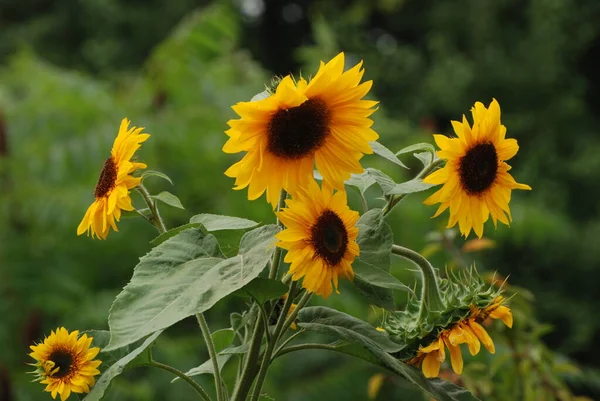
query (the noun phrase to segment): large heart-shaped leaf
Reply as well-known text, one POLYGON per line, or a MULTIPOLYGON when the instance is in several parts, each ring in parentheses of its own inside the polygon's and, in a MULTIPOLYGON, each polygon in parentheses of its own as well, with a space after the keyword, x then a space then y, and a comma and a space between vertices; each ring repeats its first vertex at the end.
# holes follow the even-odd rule
POLYGON ((207 235, 200 229, 185 230, 164 242, 144 256, 136 267, 131 281, 117 297, 111 308, 109 323, 111 334, 111 340, 107 349, 115 349, 131 343, 155 331, 166 328, 187 317, 207 310, 221 299, 242 287, 258 276, 268 262, 274 249, 274 236, 280 229, 274 225, 268 225, 253 230, 245 234, 241 241, 239 254, 226 260, 221 257, 217 241, 211 234, 207 235))
POLYGON ((248 219, 230 216, 212 214, 208 214, 199 214, 194 216, 190 219, 190 223, 201 223, 209 232, 222 230, 235 230, 246 229, 256 227, 259 223, 248 219))
POLYGON ((393 290, 412 292, 413 291, 389 273, 391 266, 390 258, 393 241, 393 234, 388 224, 384 221, 381 209, 373 209, 361 216, 357 224, 359 231, 357 242, 360 248, 360 254, 353 263, 353 269, 355 273, 354 283, 358 290, 373 304, 390 310, 395 308, 393 290))

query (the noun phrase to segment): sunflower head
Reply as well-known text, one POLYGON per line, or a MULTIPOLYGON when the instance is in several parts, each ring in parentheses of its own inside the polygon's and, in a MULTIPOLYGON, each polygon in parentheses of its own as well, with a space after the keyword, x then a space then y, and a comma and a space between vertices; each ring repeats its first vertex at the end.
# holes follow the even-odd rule
POLYGON ((324 184, 322 190, 313 180, 305 191, 300 190, 294 198, 286 201, 287 207, 276 215, 287 228, 276 235, 279 247, 288 250, 284 261, 290 264, 289 273, 294 281, 303 278, 303 287, 310 291, 327 298, 335 287, 337 293, 339 276, 353 280, 354 274, 351 264, 360 251, 356 240, 358 233, 357 222, 359 217, 358 213, 349 209, 345 192, 341 191, 334 193, 332 189, 324 184))
POLYGON ((373 153, 368 141, 377 140, 378 136, 370 127, 374 123, 369 117, 375 110, 376 102, 362 99, 370 90, 372 81, 360 83, 364 72, 361 63, 344 72, 344 53, 340 54, 326 64, 322 63, 316 75, 309 82, 302 78, 296 82, 289 75, 277 81, 275 90, 268 89, 263 96, 255 96, 255 101, 238 103, 232 108, 241 118, 227 122, 231 128, 225 133, 230 137, 222 149, 227 153, 247 152, 242 160, 230 167, 224 174, 235 179, 236 189, 248 188, 248 197, 252 200, 258 198, 266 191, 268 201, 275 207, 278 201, 280 190, 284 189, 293 195, 301 188, 307 187, 313 176, 313 168, 315 163, 325 182, 342 191, 344 182, 352 174, 364 171, 359 161, 365 153, 373 153))
POLYGON ((68 332, 65 328, 61 327, 51 332, 50 336, 46 337, 42 343, 30 347, 32 351, 29 355, 37 361, 33 364, 36 368, 37 381, 46 385, 45 390, 51 393, 52 398, 56 398, 57 394, 60 395, 61 401, 67 400, 71 393, 87 393, 95 382, 95 376, 101 372, 97 369, 102 362, 94 359, 100 350, 99 348, 90 348, 93 338, 84 334, 78 338, 79 331, 68 332))
POLYGON ((88 209, 77 229, 77 234, 80 235, 86 232, 93 237, 105 240, 111 228, 118 232, 116 223, 120 220, 122 210, 130 211, 134 210, 129 194, 129 190, 139 185, 142 177, 131 176, 136 170, 146 168, 146 164, 132 161, 133 156, 142 143, 149 138, 150 134, 142 134, 143 128, 129 127, 128 119, 122 119, 118 135, 114 142, 110 156, 105 162, 99 177, 94 193, 95 200, 88 209))
POLYGON ((414 365, 421 365, 425 377, 438 377, 441 363, 445 361, 446 349, 449 351, 452 368, 458 374, 462 373, 463 362, 460 344, 466 344, 472 356, 480 352, 481 344, 491 353, 496 352, 493 341, 481 324, 489 318, 502 320, 508 327, 512 327, 512 314, 509 308, 503 304, 505 300, 499 288, 494 285, 486 285, 473 270, 460 274, 450 274, 449 278, 441 281, 445 310, 428 313, 424 321, 418 327, 413 323, 418 321, 418 301, 412 299, 405 311, 397 312, 387 315, 382 325, 391 338, 401 343, 410 344, 394 356, 414 365))
POLYGON ((532 189, 528 185, 517 183, 509 173, 510 167, 505 161, 515 156, 519 148, 516 139, 505 139, 506 127, 500 122, 500 106, 494 98, 488 109, 478 101, 472 109, 473 126, 470 126, 464 114, 462 122, 451 121, 457 138, 449 138, 443 135, 434 135, 435 140, 440 149, 436 154, 442 159, 446 160, 446 165, 424 179, 425 184, 443 184, 442 188, 424 201, 430 205, 441 203, 434 217, 449 208, 450 212, 448 227, 453 227, 458 223, 461 232, 466 238, 472 229, 479 238, 483 236, 483 225, 491 216, 495 226, 498 220, 507 225, 512 221, 509 205, 512 189, 532 189))

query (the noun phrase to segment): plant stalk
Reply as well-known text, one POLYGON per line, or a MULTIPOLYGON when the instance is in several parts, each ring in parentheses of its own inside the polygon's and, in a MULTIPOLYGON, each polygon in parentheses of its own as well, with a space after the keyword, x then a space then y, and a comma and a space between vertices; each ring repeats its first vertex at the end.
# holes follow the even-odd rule
POLYGON ((164 364, 152 360, 146 365, 149 366, 156 367, 172 373, 188 383, 189 385, 193 387, 196 392, 200 395, 203 400, 208 401, 213 401, 208 394, 201 386, 188 376, 184 373, 175 368, 168 365, 164 364))
POLYGON ((156 200, 152 200, 150 193, 141 182, 136 188, 143 198, 149 209, 152 215, 149 220, 150 223, 154 225, 160 234, 165 233, 167 230, 159 211, 156 200))
POLYGON ((415 263, 420 268, 422 279, 422 284, 419 313, 417 324, 421 323, 428 310, 439 311, 444 309, 444 303, 441 296, 441 291, 439 285, 438 276, 430 262, 424 257, 418 253, 410 249, 394 244, 391 250, 392 254, 402 257, 415 263))
POLYGON ((197 313, 196 316, 197 320, 202 332, 208 351, 213 368, 214 377, 217 399, 217 401, 225 401, 223 392, 223 388, 224 384, 222 380, 219 367, 215 348, 208 325, 204 316, 202 313, 197 313))

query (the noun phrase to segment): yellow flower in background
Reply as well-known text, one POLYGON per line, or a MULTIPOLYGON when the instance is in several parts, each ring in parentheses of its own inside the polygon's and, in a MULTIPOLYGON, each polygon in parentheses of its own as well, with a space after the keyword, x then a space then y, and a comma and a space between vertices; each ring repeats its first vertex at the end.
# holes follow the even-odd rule
POLYGON ((121 123, 118 135, 114 142, 111 152, 111 156, 106 160, 94 192, 95 200, 88 209, 77 229, 77 234, 80 235, 86 232, 93 237, 101 239, 106 239, 111 227, 114 231, 118 231, 116 224, 120 219, 122 210, 129 211, 134 210, 129 194, 129 190, 139 185, 141 178, 130 175, 137 170, 146 168, 146 164, 130 161, 135 153, 150 136, 149 134, 142 134, 143 128, 129 127, 130 122, 124 118, 121 123))
POLYGON ((425 200, 425 204, 431 205, 441 203, 434 218, 449 208, 450 212, 448 228, 453 227, 458 223, 461 232, 466 238, 472 229, 478 237, 482 237, 484 224, 491 214, 494 225, 499 221, 507 225, 512 221, 509 205, 512 189, 531 190, 530 186, 517 183, 508 172, 511 168, 505 161, 515 156, 519 148, 516 139, 505 139, 506 127, 500 122, 500 106, 494 98, 488 109, 478 101, 471 110, 474 122, 472 128, 463 114, 463 122, 451 121, 457 138, 449 138, 443 135, 434 135, 435 140, 440 149, 437 154, 441 159, 446 160, 446 165, 425 178, 423 182, 436 185, 443 184, 442 188, 425 200))
POLYGON ((287 207, 276 214, 287 229, 275 234, 278 241, 277 246, 288 250, 284 261, 290 264, 289 273, 294 281, 304 277, 302 287, 326 298, 331 294, 333 286, 337 292, 339 276, 352 280, 355 276, 351 264, 359 253, 359 248, 357 243, 358 229, 355 225, 359 217, 358 213, 349 209, 345 192, 339 191, 334 194, 332 189, 325 185, 321 189, 313 180, 306 190, 301 190, 294 199, 287 199, 287 207))
POLYGON ((359 161, 363 155, 372 153, 369 142, 378 139, 378 134, 370 128, 373 122, 369 117, 375 110, 377 102, 362 99, 370 90, 373 81, 360 83, 363 75, 362 62, 344 72, 344 53, 340 54, 326 64, 322 63, 316 75, 308 82, 302 77, 296 84, 290 75, 280 81, 275 92, 267 98, 252 102, 239 102, 232 109, 242 118, 228 121, 230 129, 225 132, 230 137, 223 147, 225 153, 247 152, 243 158, 228 169, 225 174, 236 179, 235 184, 238 190, 248 187, 248 198, 254 201, 266 191, 267 200, 275 207, 278 202, 280 191, 284 189, 293 195, 301 188, 307 187, 312 179, 315 164, 327 184, 339 190, 344 190, 344 181, 348 179, 351 173, 361 173, 363 169, 359 161))
POLYGON ((495 346, 492 339, 480 323, 489 318, 502 320, 504 324, 511 328, 513 323, 512 314, 509 307, 502 305, 504 298, 500 295, 488 306, 481 310, 471 305, 471 311, 468 317, 459 321, 451 327, 442 331, 434 341, 425 347, 420 347, 416 356, 407 362, 414 365, 420 365, 425 377, 429 378, 438 377, 441 365, 446 358, 445 348, 449 348, 451 365, 456 374, 462 374, 463 360, 460 344, 467 344, 470 354, 475 355, 480 352, 481 343, 490 353, 495 354, 495 346))
POLYGON ((35 365, 40 383, 46 385, 45 391, 50 392, 53 399, 59 394, 62 401, 67 400, 71 393, 88 393, 95 382, 95 376, 101 372, 97 369, 102 362, 94 359, 100 350, 99 348, 90 348, 93 338, 84 334, 78 338, 79 331, 68 332, 65 328, 61 327, 51 332, 50 336, 45 338, 42 344, 30 346, 32 351, 29 355, 36 360, 35 365))

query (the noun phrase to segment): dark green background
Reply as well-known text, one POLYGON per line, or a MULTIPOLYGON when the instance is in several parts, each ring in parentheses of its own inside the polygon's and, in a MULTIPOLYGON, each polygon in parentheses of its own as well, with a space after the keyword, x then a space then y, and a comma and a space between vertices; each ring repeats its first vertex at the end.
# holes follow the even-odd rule
MULTIPOLYGON (((168 226, 185 223, 192 214, 207 212, 244 216, 268 223, 274 219, 265 201, 246 202, 246 192, 231 191, 233 182, 221 173, 239 157, 221 153, 227 120, 235 117, 229 106, 262 91, 272 74, 315 74, 319 62, 345 50, 348 66, 363 58, 366 78, 375 80, 371 96, 382 103, 374 118, 382 143, 395 151, 414 142, 432 142, 432 132, 451 134, 450 119, 459 119, 477 101, 499 100, 509 136, 518 139, 521 150, 511 162, 516 180, 532 185, 534 191, 513 193, 513 227, 486 225, 486 236, 498 241, 498 248, 476 256, 479 267, 510 276, 510 282, 533 291, 537 317, 554 328, 543 338, 550 348, 576 361, 585 371, 600 366, 599 278, 600 274, 600 131, 600 2, 593 0, 482 0, 272 1, 250 0, 212 2, 141 0, 1 0, 0 15, 0 401, 49 399, 25 376, 28 346, 60 324, 72 329, 104 328, 112 299, 127 282, 138 257, 148 251, 155 232, 140 219, 124 219, 105 242, 76 236, 75 230, 91 200, 96 179, 123 116, 153 135, 138 154, 151 168, 167 172, 175 182, 174 189, 159 181, 150 182, 152 191, 168 189, 180 197, 187 211, 164 209, 168 226)), ((266 388, 277 400, 366 399, 366 382, 375 369, 335 356, 313 352, 296 364, 278 364, 266 388)), ((188 399, 190 391, 161 372, 133 371, 113 386, 109 400, 188 399)), ((423 250, 427 232, 443 228, 446 217, 429 220, 435 209, 421 204, 426 194, 418 194, 405 201, 391 216, 396 242, 423 250)), ((194 367, 206 358, 195 323, 184 321, 159 340, 157 355, 183 369, 194 367)), ((372 310, 346 285, 341 296, 330 297, 325 303, 376 323, 372 310)), ((208 315, 214 328, 225 327, 232 306, 241 306, 240 300, 225 300, 208 315)), ((412 175, 369 156, 363 160, 398 179, 412 175)), ((440 253, 433 261, 441 268, 451 255, 440 253)), ((406 163, 416 170, 419 161, 406 158, 406 163)), ((378 193, 368 192, 374 206, 378 193)))

